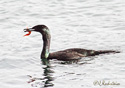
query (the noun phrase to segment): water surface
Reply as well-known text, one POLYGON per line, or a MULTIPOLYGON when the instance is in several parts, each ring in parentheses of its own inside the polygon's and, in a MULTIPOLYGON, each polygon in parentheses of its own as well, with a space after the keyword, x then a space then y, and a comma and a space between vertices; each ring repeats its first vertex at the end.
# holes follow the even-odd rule
POLYGON ((125 0, 64 0, 53 0, 49 1, 45 0, 1 0, 0 3, 0 63, 0 77, 1 83, 0 81, 1 88, 44 88, 44 86, 51 88, 99 88, 99 85, 93 85, 93 82, 97 81, 116 82, 121 84, 115 86, 113 85, 101 86, 101 88, 124 88, 125 84, 125 41, 125 10, 124 8, 125 4, 125 0), (81 59, 78 63, 70 63, 64 64, 63 62, 54 60, 50 61, 52 67, 46 67, 41 64, 40 55, 42 48, 42 39, 40 34, 34 32, 28 37, 23 37, 24 34, 23 29, 27 27, 31 27, 38 24, 44 24, 48 26, 51 32, 52 39, 51 40, 51 52, 75 47, 80 48, 90 49, 97 50, 118 50, 122 52, 118 54, 101 55, 89 58, 86 57, 81 59))

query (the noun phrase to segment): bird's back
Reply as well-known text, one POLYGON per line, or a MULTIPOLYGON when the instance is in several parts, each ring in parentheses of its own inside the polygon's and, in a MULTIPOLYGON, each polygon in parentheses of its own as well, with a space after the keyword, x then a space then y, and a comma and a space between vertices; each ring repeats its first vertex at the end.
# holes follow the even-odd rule
POLYGON ((107 50, 100 51, 90 50, 78 48, 70 48, 72 49, 68 49, 64 50, 51 53, 49 55, 48 59, 54 59, 66 61, 73 60, 77 60, 82 57, 93 56, 101 54, 110 53, 121 53, 119 51, 107 50))
POLYGON ((93 50, 89 50, 78 48, 71 48, 73 49, 68 49, 64 50, 51 53, 50 54, 48 58, 49 59, 55 59, 67 61, 71 60, 75 60, 78 59, 82 57, 90 56, 95 52, 93 50))

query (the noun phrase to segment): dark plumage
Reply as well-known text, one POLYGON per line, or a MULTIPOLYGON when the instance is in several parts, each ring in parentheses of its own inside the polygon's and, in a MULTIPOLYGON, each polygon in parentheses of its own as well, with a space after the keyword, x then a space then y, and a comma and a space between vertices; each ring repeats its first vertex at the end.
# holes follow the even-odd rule
POLYGON ((50 40, 51 38, 49 30, 47 26, 43 25, 37 25, 31 28, 24 29, 25 32, 29 32, 33 31, 40 32, 42 34, 43 40, 43 49, 41 55, 41 59, 54 59, 66 61, 75 60, 77 60, 82 57, 93 56, 101 54, 110 53, 120 53, 119 51, 107 50, 102 51, 88 50, 79 48, 75 48, 69 49, 64 50, 51 53, 49 53, 50 45, 50 40))
POLYGON ((117 51, 108 50, 104 51, 99 51, 89 50, 78 48, 71 48, 73 49, 68 49, 64 50, 51 53, 49 55, 48 59, 54 59, 61 60, 65 61, 76 60, 80 58, 89 56, 93 56, 101 54, 110 53, 120 53, 117 51))

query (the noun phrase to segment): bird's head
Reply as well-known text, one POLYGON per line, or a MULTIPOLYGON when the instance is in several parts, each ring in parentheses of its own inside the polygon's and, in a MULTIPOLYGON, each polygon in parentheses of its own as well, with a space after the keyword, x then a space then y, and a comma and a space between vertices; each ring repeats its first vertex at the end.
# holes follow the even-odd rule
POLYGON ((50 33, 49 32, 49 30, 47 26, 43 25, 37 25, 31 28, 28 28, 24 29, 24 32, 28 32, 29 33, 23 36, 27 36, 30 35, 32 31, 40 32, 42 35, 50 33))

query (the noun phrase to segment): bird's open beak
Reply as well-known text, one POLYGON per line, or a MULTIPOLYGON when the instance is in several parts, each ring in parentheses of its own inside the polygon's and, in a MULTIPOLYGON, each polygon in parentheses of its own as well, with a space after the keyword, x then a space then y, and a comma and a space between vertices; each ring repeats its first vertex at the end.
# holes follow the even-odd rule
POLYGON ((27 28, 23 30, 25 31, 23 32, 29 32, 23 36, 28 36, 32 33, 30 32, 35 30, 31 28, 27 28))

